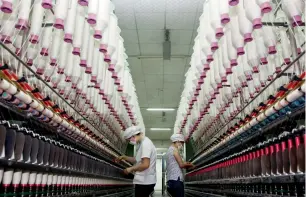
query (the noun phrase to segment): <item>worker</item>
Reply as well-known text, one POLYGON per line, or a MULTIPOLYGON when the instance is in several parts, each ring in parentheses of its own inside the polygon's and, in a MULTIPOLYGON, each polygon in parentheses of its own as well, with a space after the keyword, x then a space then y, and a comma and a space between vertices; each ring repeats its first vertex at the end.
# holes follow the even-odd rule
POLYGON ((182 158, 179 151, 182 150, 184 143, 184 136, 181 134, 173 134, 170 138, 172 142, 172 143, 167 152, 165 158, 166 156, 167 174, 167 190, 169 194, 173 197, 184 197, 184 183, 183 185, 184 178, 182 168, 189 169, 195 168, 193 164, 189 162, 183 162, 182 158))
POLYGON ((156 183, 156 149, 153 143, 149 138, 145 136, 140 127, 136 126, 132 126, 125 130, 124 134, 124 138, 129 141, 129 143, 136 146, 136 157, 121 156, 116 159, 116 163, 122 160, 125 160, 135 165, 126 169, 123 171, 127 174, 134 172, 134 178, 133 183, 135 186, 135 197, 149 197, 154 192, 154 188, 156 183))

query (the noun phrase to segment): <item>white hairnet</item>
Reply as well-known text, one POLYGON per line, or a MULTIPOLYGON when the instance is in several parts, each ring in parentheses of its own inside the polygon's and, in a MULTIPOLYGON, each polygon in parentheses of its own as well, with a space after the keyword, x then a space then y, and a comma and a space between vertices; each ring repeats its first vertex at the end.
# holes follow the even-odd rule
POLYGON ((173 134, 170 138, 172 142, 178 142, 176 141, 185 142, 184 137, 182 134, 173 134))
POLYGON ((128 139, 132 137, 132 136, 137 134, 141 132, 142 132, 141 127, 137 126, 132 126, 128 128, 124 131, 124 139, 128 139))

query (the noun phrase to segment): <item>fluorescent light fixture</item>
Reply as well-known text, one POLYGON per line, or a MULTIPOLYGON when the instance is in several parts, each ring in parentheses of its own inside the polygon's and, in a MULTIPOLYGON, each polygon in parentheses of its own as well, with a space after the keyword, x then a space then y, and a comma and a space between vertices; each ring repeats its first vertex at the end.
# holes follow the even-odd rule
POLYGON ((147 111, 173 111, 176 109, 172 108, 147 108, 147 111))
POLYGON ((150 130, 155 131, 169 131, 172 129, 170 128, 150 128, 150 130))

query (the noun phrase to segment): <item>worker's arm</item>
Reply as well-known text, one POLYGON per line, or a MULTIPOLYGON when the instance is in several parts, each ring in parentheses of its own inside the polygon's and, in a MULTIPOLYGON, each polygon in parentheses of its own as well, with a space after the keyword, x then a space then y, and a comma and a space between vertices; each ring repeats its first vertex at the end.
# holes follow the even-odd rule
POLYGON ((191 163, 187 162, 183 162, 183 161, 177 149, 174 149, 174 150, 173 154, 176 160, 179 165, 180 168, 189 168, 193 166, 191 163))
POLYGON ((136 161, 135 157, 123 156, 121 156, 119 157, 114 161, 118 163, 119 162, 123 160, 127 161, 133 164, 137 163, 136 162, 136 161))
POLYGON ((137 172, 135 171, 140 172, 141 172, 149 168, 150 164, 150 158, 142 158, 141 163, 138 164, 134 166, 130 167, 126 169, 125 170, 126 173, 137 172))

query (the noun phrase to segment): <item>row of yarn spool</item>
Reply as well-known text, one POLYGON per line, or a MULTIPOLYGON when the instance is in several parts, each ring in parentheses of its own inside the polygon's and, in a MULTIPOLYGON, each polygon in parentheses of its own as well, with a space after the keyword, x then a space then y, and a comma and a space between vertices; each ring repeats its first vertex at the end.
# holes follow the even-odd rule
POLYGON ((88 193, 95 194, 94 190, 108 189, 112 187, 131 186, 131 181, 125 176, 123 176, 123 170, 97 158, 87 154, 53 139, 39 135, 31 130, 40 130, 38 129, 21 127, 8 121, 5 126, 0 124, 0 137, 2 141, 0 143, 0 158, 2 162, 7 160, 8 166, 4 162, 0 169, 0 180, 1 184, 0 191, 0 196, 51 196, 64 195, 68 196, 74 193, 88 193))
MULTIPOLYGON (((96 120, 103 123, 101 130, 108 140, 119 147, 123 147, 124 141, 121 136, 120 132, 132 124, 137 124, 144 127, 132 78, 128 68, 127 57, 118 25, 118 18, 113 14, 114 6, 110 1, 100 1, 96 0, 86 1, 71 0, 67 1, 55 1, 36 0, 32 5, 30 0, 1 0, 1 41, 43 79, 70 103, 76 106, 78 113, 65 104, 61 102, 57 95, 36 78, 27 78, 27 91, 31 91, 34 85, 39 88, 39 93, 49 97, 52 101, 57 102, 58 108, 67 111, 67 117, 73 117, 74 121, 80 119, 79 113, 91 120, 96 120)), ((31 74, 27 69, 18 67, 18 61, 5 49, 1 49, 1 66, 8 66, 5 73, 13 82, 25 75, 31 74)))
MULTIPOLYGON (((245 113, 251 115, 252 111, 257 108, 260 103, 265 103, 268 97, 275 94, 280 87, 288 83, 290 79, 285 76, 276 79, 274 83, 261 93, 260 92, 284 69, 300 54, 304 52, 304 24, 302 20, 303 12, 303 1, 299 0, 289 1, 284 0, 274 3, 268 0, 251 0, 229 1, 225 0, 215 1, 209 0, 204 2, 202 14, 198 31, 190 64, 191 66, 186 75, 185 85, 182 95, 175 125, 175 132, 185 134, 187 141, 191 136, 194 141, 200 145, 209 140, 216 129, 224 124, 229 123, 227 127, 223 129, 225 132, 236 124, 238 120, 234 119, 247 102, 256 97, 252 103, 245 108, 245 113), (286 26, 274 26, 275 21, 286 26), (287 33, 292 34, 290 38, 287 33)), ((304 56, 285 72, 297 75, 301 81, 303 77, 304 56)))

